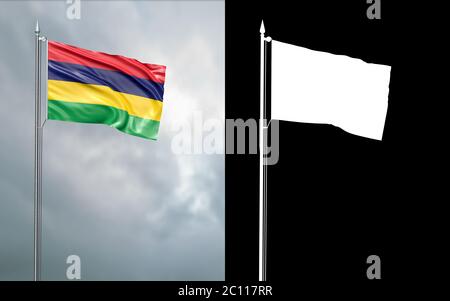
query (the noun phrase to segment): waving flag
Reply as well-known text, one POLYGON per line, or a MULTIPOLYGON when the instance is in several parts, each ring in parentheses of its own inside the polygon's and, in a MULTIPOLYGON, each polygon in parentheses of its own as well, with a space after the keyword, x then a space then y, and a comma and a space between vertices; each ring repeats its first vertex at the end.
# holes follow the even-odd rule
POLYGON ((97 123, 109 125, 125 133, 153 140, 157 140, 162 110, 166 66, 142 63, 137 60, 118 55, 112 55, 80 48, 53 41, 48 41, 48 119, 87 123, 97 123))
POLYGON ((335 125, 352 134, 378 140, 382 139, 388 105, 389 86, 391 66, 367 63, 362 60, 313 50, 272 40, 272 119, 309 123, 321 123, 335 125))

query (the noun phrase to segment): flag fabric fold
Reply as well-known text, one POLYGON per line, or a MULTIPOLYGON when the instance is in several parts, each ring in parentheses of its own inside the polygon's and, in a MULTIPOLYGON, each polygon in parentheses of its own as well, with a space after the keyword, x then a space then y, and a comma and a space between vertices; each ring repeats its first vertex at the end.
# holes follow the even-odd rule
POLYGON ((127 57, 88 50, 53 41, 48 41, 48 119, 87 123, 97 123, 109 125, 125 133, 153 140, 157 140, 162 112, 166 66, 142 63, 127 57))
POLYGON ((366 63, 361 60, 339 55, 316 51, 293 45, 272 40, 272 86, 271 117, 275 119, 298 122, 331 124, 341 128, 349 133, 373 139, 381 140, 383 133, 388 104, 390 74, 391 66, 366 63))

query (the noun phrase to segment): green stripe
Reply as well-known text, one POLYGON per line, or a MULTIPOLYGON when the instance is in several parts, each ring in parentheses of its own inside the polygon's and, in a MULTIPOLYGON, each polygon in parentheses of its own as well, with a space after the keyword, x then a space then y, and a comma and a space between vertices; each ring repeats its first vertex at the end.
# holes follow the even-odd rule
POLYGON ((55 100, 48 100, 48 119, 86 123, 96 123, 105 124, 131 135, 137 136, 148 139, 157 140, 160 121, 145 119, 130 115, 125 111, 113 107, 94 104, 84 104, 71 102, 67 102, 55 100))

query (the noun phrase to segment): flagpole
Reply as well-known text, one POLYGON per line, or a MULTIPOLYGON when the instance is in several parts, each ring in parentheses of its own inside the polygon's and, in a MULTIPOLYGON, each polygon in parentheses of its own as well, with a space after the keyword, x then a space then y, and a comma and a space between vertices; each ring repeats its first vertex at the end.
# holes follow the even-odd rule
POLYGON ((267 225, 266 186, 266 173, 264 153, 265 139, 264 131, 267 130, 266 122, 265 93, 265 43, 266 39, 264 35, 265 33, 264 24, 262 20, 260 30, 260 111, 259 134, 259 281, 266 281, 266 240, 267 234, 266 229, 267 225))
POLYGON ((38 21, 37 20, 35 30, 35 148, 34 157, 35 161, 34 168, 34 281, 39 281, 41 274, 41 227, 42 223, 41 219, 42 215, 42 145, 43 131, 41 121, 41 43, 40 30, 38 21))

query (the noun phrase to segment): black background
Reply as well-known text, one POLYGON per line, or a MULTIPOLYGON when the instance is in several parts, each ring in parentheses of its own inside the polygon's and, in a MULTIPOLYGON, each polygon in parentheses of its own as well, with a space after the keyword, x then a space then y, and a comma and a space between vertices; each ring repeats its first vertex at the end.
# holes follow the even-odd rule
MULTIPOLYGON (((239 1, 226 1, 226 118, 259 119, 259 79, 260 25, 263 18, 267 35, 277 40, 317 50, 359 58, 367 62, 392 66, 390 83, 389 106, 382 142, 351 135, 333 126, 285 122, 280 122, 280 159, 277 165, 268 167, 268 247, 267 280, 290 290, 295 284, 305 288, 312 284, 319 284, 326 288, 329 284, 344 283, 370 289, 383 287, 366 277, 367 257, 372 254, 380 256, 382 283, 431 278, 437 276, 430 269, 433 265, 432 237, 435 230, 430 229, 429 212, 433 207, 439 184, 434 178, 433 133, 428 127, 436 125, 426 120, 437 110, 432 95, 423 93, 426 74, 419 71, 420 47, 426 45, 421 38, 431 32, 417 30, 411 8, 421 8, 402 4, 394 8, 392 1, 381 1, 381 20, 370 20, 365 16, 369 4, 361 1, 265 1, 244 5, 239 1)), ((258 155, 226 155, 226 280, 258 280, 258 155)))

